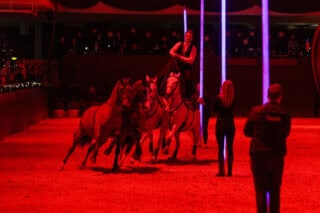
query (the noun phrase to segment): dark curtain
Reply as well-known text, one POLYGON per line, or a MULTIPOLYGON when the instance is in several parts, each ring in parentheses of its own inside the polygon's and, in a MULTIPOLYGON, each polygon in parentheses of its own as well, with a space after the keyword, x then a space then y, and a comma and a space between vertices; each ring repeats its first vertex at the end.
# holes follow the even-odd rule
POLYGON ((315 11, 319 11, 320 9, 320 1, 318 0, 269 0, 269 6, 270 10, 278 12, 291 13, 303 13, 315 11))
MULTIPOLYGON (((63 5, 69 8, 82 9, 89 8, 93 6, 99 2, 118 8, 127 10, 140 11, 154 11, 169 8, 177 4, 187 7, 191 9, 200 10, 200 0, 57 0, 63 5)), ((320 11, 320 1, 310 0, 269 0, 269 6, 270 10, 278 12, 289 13, 302 13, 316 11, 320 11)), ((261 0, 227 0, 227 11, 231 12, 235 11, 239 11, 247 9, 255 5, 261 5, 261 0)), ((210 12, 219 12, 221 5, 221 0, 204 0, 205 4, 205 11, 210 12)))
MULTIPOLYGON (((247 9, 255 5, 255 3, 251 0, 227 0, 227 11, 230 12, 235 11, 239 11, 247 9)), ((219 12, 221 9, 221 0, 204 0, 205 7, 205 11, 210 12, 219 12)), ((185 4, 188 8, 198 10, 200 10, 200 1, 189 0, 185 0, 182 4, 180 1, 180 5, 185 4)))
POLYGON ((154 11, 168 8, 176 4, 177 1, 169 0, 115 0, 101 0, 101 2, 114 7, 123 9, 127 10, 140 11, 154 11))
POLYGON ((320 26, 318 26, 316 31, 314 35, 312 46, 312 61, 313 75, 317 92, 319 97, 320 97, 320 26))
POLYGON ((101 0, 56 0, 64 6, 68 8, 80 9, 84 9, 89 8, 93 6, 99 2, 101 0))

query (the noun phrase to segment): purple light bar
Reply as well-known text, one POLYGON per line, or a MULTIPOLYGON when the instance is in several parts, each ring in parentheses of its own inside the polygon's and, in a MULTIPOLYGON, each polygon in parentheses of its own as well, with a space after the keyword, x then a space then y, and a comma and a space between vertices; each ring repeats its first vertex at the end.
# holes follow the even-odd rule
MULTIPOLYGON (((204 0, 200 0, 200 97, 203 97, 203 78, 204 60, 204 0)), ((203 126, 202 119, 203 121, 203 108, 201 104, 200 105, 199 109, 200 111, 200 128, 202 134, 202 132, 203 126)), ((202 135, 201 133, 201 137, 202 135)))
MULTIPOLYGON (((222 0, 221 3, 221 82, 220 86, 226 79, 226 0, 222 0)), ((225 161, 227 157, 226 154, 226 137, 224 137, 224 149, 223 151, 224 159, 225 161)))
POLYGON ((221 70, 221 85, 226 79, 226 0, 222 0, 221 3, 221 70))
POLYGON ((183 12, 183 16, 184 26, 184 33, 186 33, 188 27, 187 26, 187 9, 185 5, 183 12))
POLYGON ((263 103, 267 102, 267 92, 269 85, 270 82, 269 77, 269 50, 269 5, 268 0, 262 0, 262 57, 263 63, 262 61, 263 66, 262 73, 262 101, 263 103))

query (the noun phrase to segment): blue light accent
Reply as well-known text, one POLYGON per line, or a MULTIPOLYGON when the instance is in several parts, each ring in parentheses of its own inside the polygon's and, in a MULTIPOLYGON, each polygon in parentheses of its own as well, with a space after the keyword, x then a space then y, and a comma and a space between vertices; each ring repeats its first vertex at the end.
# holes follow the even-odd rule
POLYGON ((267 205, 266 203, 267 207, 267 212, 270 212, 270 193, 268 190, 266 193, 266 199, 267 205))

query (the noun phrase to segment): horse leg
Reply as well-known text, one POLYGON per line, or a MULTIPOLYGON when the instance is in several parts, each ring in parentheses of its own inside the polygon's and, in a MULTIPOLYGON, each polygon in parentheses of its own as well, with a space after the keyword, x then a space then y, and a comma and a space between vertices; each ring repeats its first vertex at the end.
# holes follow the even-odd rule
POLYGON ((166 145, 164 149, 163 148, 163 153, 167 155, 168 153, 169 155, 169 149, 171 142, 172 138, 176 133, 177 128, 178 130, 177 125, 178 124, 174 124, 172 127, 171 131, 169 133, 167 138, 166 139, 166 145))
POLYGON ((84 145, 89 142, 91 141, 91 137, 83 136, 82 132, 81 134, 81 129, 77 129, 79 130, 76 130, 73 137, 73 141, 72 145, 69 149, 67 153, 67 154, 58 169, 62 171, 72 153, 74 152, 76 147, 81 144, 84 145))
POLYGON ((92 154, 90 158, 90 159, 92 163, 96 163, 96 159, 98 154, 99 148, 103 145, 100 145, 100 141, 99 143, 98 140, 96 144, 92 146, 92 150, 91 149, 90 152, 92 151, 92 154))
POLYGON ((119 169, 118 160, 120 152, 121 147, 120 146, 120 140, 118 137, 116 140, 116 146, 114 160, 112 170, 114 172, 118 170, 119 169))
POLYGON ((120 150, 120 154, 118 154, 122 157, 121 158, 119 162, 119 165, 121 168, 121 164, 122 165, 124 161, 130 153, 132 149, 133 145, 133 144, 130 143, 123 147, 123 150, 120 150))
POLYGON ((61 171, 63 170, 65 165, 66 165, 67 161, 71 155, 74 151, 78 143, 76 142, 78 141, 74 141, 72 145, 69 149, 67 153, 67 154, 59 167, 60 172, 61 171))
POLYGON ((90 158, 93 163, 96 163, 96 160, 100 147, 104 145, 108 140, 108 135, 106 134, 102 135, 98 135, 100 136, 96 139, 95 147, 94 145, 93 149, 94 147, 93 152, 91 158, 90 158))
POLYGON ((93 143, 91 144, 90 144, 87 150, 86 156, 85 157, 82 163, 81 162, 81 167, 85 167, 87 162, 87 160, 89 156, 94 149, 96 145, 97 144, 93 143))
POLYGON ((141 144, 138 142, 135 143, 136 147, 135 152, 133 156, 135 160, 141 161, 142 151, 141 144))
POLYGON ((145 132, 142 136, 140 142, 141 144, 146 140, 148 136, 148 132, 145 132))
POLYGON ((160 126, 160 129, 159 136, 156 148, 153 151, 152 161, 153 160, 157 160, 158 154, 159 154, 160 146, 163 142, 164 140, 165 142, 166 129, 162 127, 164 126, 160 126))
POLYGON ((192 157, 195 161, 196 157, 197 146, 200 136, 200 129, 193 129, 192 134, 193 132, 193 142, 192 153, 192 157))
POLYGON ((116 140, 114 139, 113 139, 107 148, 104 152, 105 155, 110 155, 112 151, 112 150, 116 144, 116 140))
POLYGON ((128 155, 131 155, 131 153, 133 145, 135 145, 135 151, 132 155, 131 160, 132 163, 135 159, 136 160, 140 161, 141 159, 142 151, 140 141, 141 141, 140 136, 140 132, 137 136, 137 137, 129 138, 129 140, 127 140, 125 141, 126 145, 126 147, 124 151, 124 154, 121 159, 119 163, 119 165, 120 167, 128 155), (132 139, 130 141, 130 138, 132 139))
POLYGON ((176 159, 177 157, 178 152, 180 147, 180 133, 178 132, 176 132, 174 136, 175 138, 176 144, 175 149, 173 153, 171 158, 169 159, 176 159))
POLYGON ((149 139, 149 152, 152 153, 153 151, 153 131, 151 131, 148 133, 149 139))

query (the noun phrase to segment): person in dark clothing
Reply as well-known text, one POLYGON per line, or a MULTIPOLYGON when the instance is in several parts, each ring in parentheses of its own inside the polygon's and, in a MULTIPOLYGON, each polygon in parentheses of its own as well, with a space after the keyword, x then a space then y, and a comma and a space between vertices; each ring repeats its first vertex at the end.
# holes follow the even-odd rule
POLYGON ((193 32, 192 30, 188 30, 185 34, 185 38, 183 42, 178 42, 170 49, 169 54, 175 59, 180 72, 181 72, 180 79, 181 77, 181 90, 183 98, 191 99, 192 94, 193 90, 193 83, 191 79, 192 66, 195 60, 197 53, 197 49, 194 43, 193 42, 193 32))
POLYGON ((286 154, 286 139, 289 135, 291 127, 291 120, 290 116, 284 107, 280 104, 283 97, 283 90, 280 84, 271 84, 268 90, 268 97, 269 101, 263 105, 252 108, 244 127, 244 133, 247 137, 251 137, 250 151, 251 167, 256 195, 257 212, 262 213, 267 212, 268 207, 267 202, 267 193, 269 194, 270 200, 270 206, 269 204, 270 213, 276 213, 280 212, 280 189, 282 180, 284 165, 284 158, 286 154))
POLYGON ((235 133, 235 129, 233 113, 234 106, 235 102, 234 95, 234 88, 233 84, 231 80, 227 80, 223 82, 220 93, 217 97, 214 103, 214 110, 217 114, 216 124, 215 129, 215 133, 218 146, 218 157, 219 171, 216 176, 220 177, 225 176, 224 161, 224 140, 226 137, 228 171, 227 172, 227 176, 232 176, 232 170, 234 157, 233 150, 233 145, 235 133))

